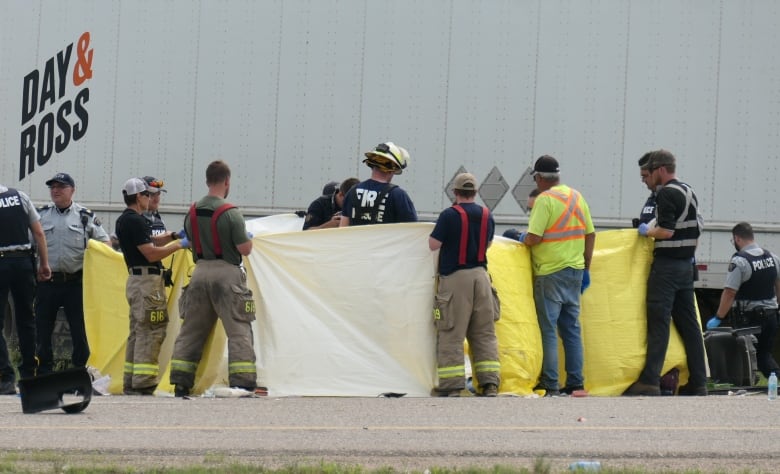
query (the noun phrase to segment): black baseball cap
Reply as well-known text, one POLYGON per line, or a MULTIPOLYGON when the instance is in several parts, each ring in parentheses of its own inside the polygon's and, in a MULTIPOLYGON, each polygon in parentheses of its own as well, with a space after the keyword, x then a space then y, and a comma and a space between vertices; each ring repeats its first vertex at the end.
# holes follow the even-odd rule
POLYGON ((58 173, 44 183, 48 186, 50 186, 55 182, 70 186, 75 188, 75 183, 73 179, 69 174, 65 173, 58 173))
POLYGON ((559 164, 555 158, 551 156, 547 155, 543 155, 536 160, 532 174, 533 175, 540 173, 560 173, 559 164))

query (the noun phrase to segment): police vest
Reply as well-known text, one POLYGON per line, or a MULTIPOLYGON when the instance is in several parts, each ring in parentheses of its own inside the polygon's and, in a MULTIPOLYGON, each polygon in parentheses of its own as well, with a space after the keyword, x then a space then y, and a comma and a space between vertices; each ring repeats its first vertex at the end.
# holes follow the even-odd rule
POLYGON ((350 191, 350 199, 353 204, 351 215, 352 225, 372 224, 383 223, 386 215, 386 201, 390 193, 397 185, 391 183, 387 183, 383 190, 379 194, 376 199, 373 200, 371 205, 364 205, 364 200, 358 196, 358 186, 354 186, 350 191))
POLYGON ((655 193, 652 193, 648 198, 643 207, 639 217, 639 223, 648 223, 656 217, 655 214, 656 206, 655 197, 655 193))
POLYGON ((674 233, 670 239, 662 240, 655 240, 654 246, 655 250, 655 255, 676 258, 690 258, 694 256, 702 226, 698 212, 698 199, 690 186, 680 182, 675 183, 667 183, 662 190, 670 189, 675 190, 683 194, 685 199, 685 204, 674 226, 674 233))
POLYGON ((774 259, 768 251, 764 250, 762 255, 757 256, 743 251, 738 252, 734 255, 746 259, 752 270, 750 278, 742 284, 736 294, 736 300, 752 301, 763 300, 769 300, 775 297, 775 282, 778 275, 774 259))
POLYGON ((166 233, 166 227, 159 213, 157 211, 152 213, 144 213, 144 217, 150 222, 151 226, 151 230, 152 236, 162 235, 162 234, 166 233))
POLYGON ((9 188, 6 192, 0 193, 0 222, 3 222, 0 232, 0 249, 9 249, 15 247, 29 247, 31 243, 29 239, 29 217, 24 207, 21 196, 16 189, 9 188))

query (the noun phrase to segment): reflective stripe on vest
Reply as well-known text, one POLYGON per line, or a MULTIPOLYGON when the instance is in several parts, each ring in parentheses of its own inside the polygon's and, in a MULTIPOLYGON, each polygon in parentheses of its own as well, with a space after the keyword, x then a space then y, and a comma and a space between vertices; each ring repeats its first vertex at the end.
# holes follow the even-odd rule
MULTIPOLYGON (((698 218, 698 209, 696 201, 693 198, 693 192, 691 188, 687 186, 683 186, 671 183, 664 186, 665 187, 678 190, 685 195, 685 206, 684 210, 676 221, 674 230, 678 230, 694 228, 701 228, 698 218), (692 207, 693 205, 694 215, 694 219, 687 219, 692 207)), ((655 248, 665 248, 696 247, 698 243, 698 239, 684 239, 680 240, 667 239, 663 240, 655 240, 654 244, 655 248)))
POLYGON ((555 223, 544 231, 543 242, 562 241, 578 239, 584 239, 586 227, 584 215, 580 206, 580 194, 572 188, 569 195, 550 189, 541 194, 546 195, 562 202, 566 207, 565 211, 560 216, 555 223), (579 225, 570 225, 566 224, 575 217, 579 222, 579 225))
MULTIPOLYGON (((466 258, 469 229, 469 225, 468 216, 465 210, 462 206, 456 204, 452 207, 460 214, 461 220, 461 229, 458 264, 462 266, 466 264, 466 258)), ((481 207, 482 211, 477 259, 479 263, 485 262, 486 258, 487 240, 487 233, 489 213, 487 208, 481 207)))

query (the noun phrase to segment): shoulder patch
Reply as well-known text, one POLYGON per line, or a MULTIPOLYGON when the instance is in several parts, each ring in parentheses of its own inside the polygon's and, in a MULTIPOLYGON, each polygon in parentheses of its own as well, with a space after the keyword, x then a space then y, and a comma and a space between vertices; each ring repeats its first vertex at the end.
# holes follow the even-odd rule
POLYGON ((731 262, 728 267, 728 272, 731 272, 735 270, 736 268, 736 264, 733 262, 731 262))
POLYGON ((52 208, 52 204, 49 204, 39 207, 36 208, 37 212, 41 213, 39 212, 45 211, 52 208))
POLYGON ((87 208, 82 207, 79 211, 81 214, 85 214, 91 217, 94 216, 94 212, 87 208))

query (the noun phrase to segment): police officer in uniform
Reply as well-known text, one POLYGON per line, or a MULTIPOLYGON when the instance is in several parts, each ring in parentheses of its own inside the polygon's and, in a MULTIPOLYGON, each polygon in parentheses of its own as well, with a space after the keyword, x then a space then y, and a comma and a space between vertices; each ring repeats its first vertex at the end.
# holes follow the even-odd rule
POLYGON ((167 303, 160 261, 176 251, 189 245, 185 237, 176 243, 168 245, 179 237, 175 232, 152 236, 150 222, 141 215, 147 210, 151 192, 145 181, 139 178, 131 178, 123 185, 123 196, 127 207, 116 221, 115 229, 129 274, 126 285, 126 293, 130 310, 129 334, 127 342, 123 381, 123 392, 128 395, 152 395, 158 383, 159 369, 158 360, 160 348, 165 337, 168 322, 167 303))
POLYGON ((398 146, 391 142, 378 144, 373 150, 365 153, 366 158, 362 161, 371 169, 371 178, 355 185, 345 198, 339 226, 344 227, 351 225, 361 225, 383 223, 416 222, 418 219, 416 209, 406 191, 391 183, 392 177, 403 172, 409 162, 409 154, 406 149, 398 146))
POLYGON ((159 208, 162 192, 168 193, 166 189, 163 189, 164 184, 164 180, 159 180, 151 176, 146 176, 142 178, 146 182, 150 195, 149 208, 143 214, 145 218, 150 221, 153 236, 161 235, 167 232, 166 226, 159 212, 159 208))
POLYGON ((36 315, 38 370, 39 375, 53 372, 52 336, 59 307, 63 306, 68 323, 73 347, 71 360, 74 367, 85 367, 90 354, 84 321, 82 276, 84 255, 88 239, 94 239, 110 245, 110 238, 93 212, 72 200, 75 189, 75 182, 68 173, 58 173, 45 183, 50 189, 51 203, 39 209, 42 226, 46 236, 50 266, 52 270, 51 278, 40 283, 37 290, 35 309, 36 315))
POLYGON ((732 256, 718 309, 706 325, 709 330, 719 326, 724 318, 731 312, 735 327, 760 326, 761 332, 757 338, 756 357, 759 370, 768 378, 772 372, 780 374, 780 368, 772 355, 772 348, 778 329, 778 307, 777 296, 780 292, 780 260, 778 256, 760 247, 755 243, 752 226, 746 222, 740 222, 732 228, 732 241, 737 252, 732 256))
POLYGON ((666 150, 658 150, 649 153, 648 170, 650 174, 648 182, 656 188, 656 221, 652 224, 639 224, 638 234, 654 239, 654 257, 648 279, 646 300, 647 312, 647 349, 645 365, 637 381, 627 388, 623 395, 636 396, 660 396, 660 375, 667 351, 670 334, 670 324, 673 320, 684 344, 690 376, 687 384, 680 387, 677 394, 702 396, 707 395, 705 357, 701 328, 694 301, 694 268, 692 263, 701 230, 698 218, 698 199, 692 188, 676 178, 676 160, 673 154, 666 150))
POLYGON ((196 263, 190 283, 181 296, 180 305, 182 312, 183 322, 175 343, 171 362, 170 383, 175 385, 175 396, 187 397, 194 386, 196 373, 206 341, 218 318, 222 322, 228 341, 228 376, 230 386, 244 389, 254 393, 257 379, 253 336, 251 324, 255 319, 255 306, 252 293, 246 286, 246 273, 242 265, 242 256, 248 256, 252 249, 251 235, 247 233, 244 218, 238 209, 226 201, 230 188, 230 169, 224 161, 214 161, 208 165, 206 172, 208 194, 192 205, 185 219, 185 233, 192 243, 193 258, 196 263), (216 235, 211 232, 214 226, 217 230, 216 235))
MULTIPOLYGON (((360 181, 356 178, 349 178, 340 184, 334 182, 332 188, 332 192, 324 194, 311 203, 305 216, 305 220, 303 226, 303 230, 313 230, 339 227, 342 207, 345 196, 350 189, 360 181)), ((330 182, 322 191, 329 191, 330 182)))
MULTIPOLYGON (((29 237, 31 232, 38 252, 38 264, 37 279, 46 280, 51 278, 45 234, 40 223, 40 217, 27 195, 20 191, 0 184, 0 253, 0 321, 0 328, 4 325, 6 301, 10 290, 14 302, 16 325, 22 360, 18 368, 21 378, 33 377, 36 371, 35 352, 35 322, 33 314, 33 302, 35 294, 36 279, 35 260, 32 242, 29 237)), ((0 394, 5 395, 16 393, 14 371, 10 361, 6 342, 0 329, 0 394)))
POLYGON ((496 397, 500 379, 499 375, 500 367, 494 323, 498 319, 492 286, 487 270, 486 252, 493 240, 495 225, 492 215, 488 209, 475 203, 475 196, 478 188, 476 179, 471 173, 459 173, 454 181, 455 204, 441 213, 429 238, 429 247, 432 251, 439 250, 438 274, 435 315, 435 323, 437 330, 437 360, 439 385, 435 394, 442 396, 458 396, 465 387, 463 340, 467 338, 474 357, 474 372, 483 396, 496 397), (466 242, 461 241, 465 235, 466 242))

